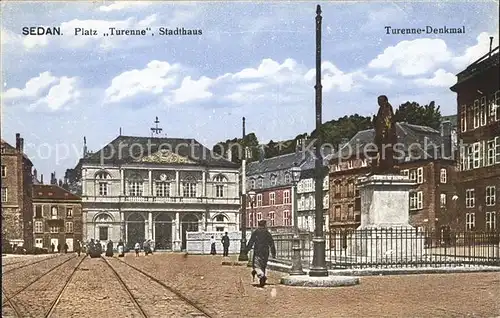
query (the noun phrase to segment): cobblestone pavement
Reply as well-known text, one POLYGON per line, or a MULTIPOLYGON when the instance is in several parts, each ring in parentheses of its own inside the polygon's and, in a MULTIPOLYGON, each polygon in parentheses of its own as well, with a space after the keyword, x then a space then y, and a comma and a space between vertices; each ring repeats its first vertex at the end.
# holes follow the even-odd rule
MULTIPOLYGON (((201 256, 167 253, 156 253, 149 257, 127 254, 123 261, 147 272, 161 282, 156 282, 116 259, 107 259, 130 290, 130 295, 107 263, 102 259, 85 258, 59 299, 51 317, 196 317, 199 313, 162 284, 172 288, 194 302, 214 317, 467 317, 500 317, 500 273, 474 273, 462 274, 361 277, 359 286, 328 289, 288 287, 277 284, 284 273, 270 272, 268 286, 260 288, 252 284, 248 267, 221 266, 221 256, 201 256), (143 316, 137 305, 143 306, 143 316)), ((48 277, 42 278, 12 300, 21 307, 30 309, 28 317, 45 317, 35 309, 39 306, 45 310, 56 301, 59 292, 69 277, 72 266, 76 266, 77 261, 71 260, 50 273, 48 277), (43 291, 51 288, 55 290, 43 291)), ((12 311, 4 300, 4 292, 8 296, 21 289, 50 268, 62 262, 71 256, 60 256, 54 259, 20 269, 18 275, 9 274, 3 277, 2 316, 13 317, 12 311)))

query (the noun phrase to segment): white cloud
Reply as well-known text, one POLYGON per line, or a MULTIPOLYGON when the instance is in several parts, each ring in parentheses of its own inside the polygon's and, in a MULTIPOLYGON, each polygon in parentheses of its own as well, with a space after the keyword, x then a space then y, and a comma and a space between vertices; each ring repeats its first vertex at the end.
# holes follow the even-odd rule
POLYGON ((1 94, 6 102, 18 105, 24 105, 29 110, 33 110, 43 108, 43 110, 55 111, 68 108, 78 101, 81 94, 78 88, 78 77, 57 77, 48 72, 44 72, 35 77, 29 79, 26 83, 24 88, 11 88, 1 94))
POLYGON ((432 78, 423 78, 415 79, 414 82, 419 85, 425 86, 444 87, 449 87, 456 83, 456 76, 453 74, 442 69, 438 69, 440 70, 435 71, 432 78))
POLYGON ((105 94, 107 103, 111 103, 118 102, 124 99, 132 97, 142 93, 148 93, 156 95, 163 93, 166 88, 174 85, 178 79, 178 73, 180 69, 179 65, 172 65, 166 62, 158 61, 154 60, 149 63, 145 69, 139 70, 136 69, 124 72, 112 79, 111 86, 106 89, 105 94))
POLYGON ((10 45, 20 43, 21 39, 21 36, 9 30, 2 28, 1 27, 0 42, 1 44, 4 48, 5 51, 5 45, 10 45))
POLYGON ((499 45, 499 34, 490 34, 486 32, 482 32, 476 37, 477 43, 472 46, 465 49, 463 55, 454 57, 452 61, 453 66, 457 68, 464 68, 489 52, 490 38, 488 37, 493 36, 493 43, 492 47, 494 48, 499 45))
POLYGON ((410 41, 400 41, 397 45, 386 48, 384 52, 371 61, 368 66, 375 69, 392 69, 399 74, 405 76, 410 76, 426 74, 435 70, 436 67, 446 62, 449 62, 452 56, 448 49, 444 40, 440 39, 435 39, 423 38, 410 41))
POLYGON ((124 10, 129 9, 135 9, 139 7, 145 7, 150 5, 154 3, 150 1, 116 1, 109 5, 103 5, 99 7, 99 11, 107 12, 124 10))
POLYGON ((212 84, 213 80, 207 77, 203 76, 198 80, 192 80, 191 76, 187 76, 187 77, 183 79, 181 86, 177 89, 173 90, 173 103, 179 104, 193 101, 206 99, 212 97, 214 93, 212 93, 207 90, 212 84))

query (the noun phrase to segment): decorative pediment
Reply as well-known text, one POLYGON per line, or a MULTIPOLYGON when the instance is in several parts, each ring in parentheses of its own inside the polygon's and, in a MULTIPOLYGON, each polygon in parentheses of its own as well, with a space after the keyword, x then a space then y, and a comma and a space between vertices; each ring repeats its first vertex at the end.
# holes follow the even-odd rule
POLYGON ((193 164, 197 163, 187 158, 174 153, 169 150, 163 149, 162 149, 157 152, 149 156, 144 157, 139 160, 139 162, 156 163, 181 164, 193 164))

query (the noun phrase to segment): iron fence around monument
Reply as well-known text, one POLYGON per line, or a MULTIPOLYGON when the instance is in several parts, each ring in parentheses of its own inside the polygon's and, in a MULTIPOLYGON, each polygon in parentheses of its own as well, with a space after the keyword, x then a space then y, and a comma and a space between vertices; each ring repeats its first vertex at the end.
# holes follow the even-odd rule
MULTIPOLYGON (((427 231, 423 232, 416 229, 397 228, 381 229, 374 228, 359 230, 348 229, 344 230, 336 230, 325 233, 326 245, 326 261, 331 269, 391 268, 426 267, 488 266, 500 266, 500 232, 485 232, 427 231)), ((290 232, 273 235, 277 251, 276 261, 291 265, 293 236, 290 232)), ((312 261, 313 252, 312 233, 300 233, 302 265, 307 269, 312 261)))

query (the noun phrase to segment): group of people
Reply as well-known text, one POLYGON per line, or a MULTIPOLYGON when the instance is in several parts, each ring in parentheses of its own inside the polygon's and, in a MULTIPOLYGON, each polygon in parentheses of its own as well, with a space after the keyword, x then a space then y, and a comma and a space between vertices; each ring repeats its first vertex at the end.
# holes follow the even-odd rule
MULTIPOLYGON (((223 246, 223 256, 226 257, 228 256, 229 252, 230 240, 228 234, 228 232, 225 232, 224 236, 222 237, 221 242, 223 246)), ((216 255, 217 254, 216 249, 216 241, 214 237, 215 236, 211 236, 211 241, 210 239, 211 246, 211 250, 210 254, 212 255, 216 255)))
MULTIPOLYGON (((148 239, 143 242, 142 247, 145 254, 145 256, 146 256, 153 253, 154 248, 152 240, 148 239)), ((134 247, 136 257, 138 257, 141 249, 141 246, 139 242, 137 242, 134 247)))
POLYGON ((68 244, 66 243, 62 246, 63 250, 61 250, 61 244, 59 244, 57 245, 57 249, 56 251, 56 247, 53 242, 51 245, 51 252, 53 253, 58 252, 56 253, 60 253, 62 252, 67 253, 69 248, 68 244))

